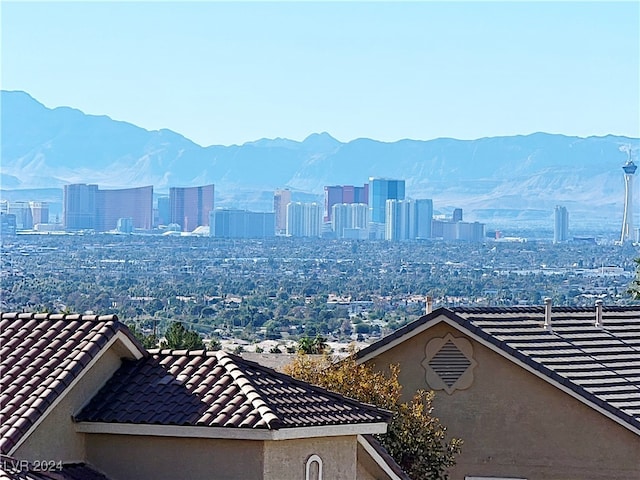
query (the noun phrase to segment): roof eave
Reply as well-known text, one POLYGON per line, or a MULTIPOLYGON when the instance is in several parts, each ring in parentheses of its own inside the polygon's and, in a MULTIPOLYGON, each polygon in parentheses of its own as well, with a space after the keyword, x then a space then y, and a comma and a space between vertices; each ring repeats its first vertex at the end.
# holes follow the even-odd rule
POLYGON ((284 440, 323 437, 348 436, 371 434, 382 434, 387 432, 387 423, 382 422, 351 424, 285 428, 275 430, 263 429, 216 427, 143 424, 88 422, 77 422, 74 429, 79 433, 98 434, 135 435, 144 436, 161 436, 212 439, 257 440, 284 440))

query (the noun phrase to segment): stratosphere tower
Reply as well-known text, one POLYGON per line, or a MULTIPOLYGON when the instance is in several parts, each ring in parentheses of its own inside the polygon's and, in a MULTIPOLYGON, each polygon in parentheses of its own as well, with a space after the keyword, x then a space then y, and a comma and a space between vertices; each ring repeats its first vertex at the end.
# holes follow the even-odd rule
POLYGON ((633 183, 634 175, 637 169, 637 167, 632 160, 629 159, 622 168, 623 168, 624 172, 625 190, 624 211, 620 243, 623 243, 632 240, 632 235, 634 235, 633 224, 633 183))

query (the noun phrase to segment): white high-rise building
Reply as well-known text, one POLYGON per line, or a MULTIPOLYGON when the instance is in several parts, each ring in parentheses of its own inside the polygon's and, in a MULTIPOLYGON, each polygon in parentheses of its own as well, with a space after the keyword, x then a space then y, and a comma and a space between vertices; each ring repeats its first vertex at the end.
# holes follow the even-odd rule
POLYGON ((331 222, 332 228, 337 238, 366 238, 366 234, 368 222, 369 210, 368 205, 363 203, 353 204, 340 203, 332 205, 331 222))
POLYGON ((632 160, 629 159, 623 167, 624 172, 625 190, 624 210, 622 228, 620 242, 623 243, 627 241, 632 241, 634 232, 633 225, 633 187, 634 175, 637 169, 637 167, 632 160))
POLYGON ((554 210, 554 237, 553 242, 556 243, 564 242, 568 240, 569 219, 568 213, 566 207, 562 206, 556 206, 554 210))
POLYGON ((385 239, 392 241, 401 241, 411 239, 410 234, 411 230, 410 225, 410 214, 411 200, 399 200, 389 199, 386 201, 385 218, 385 239))
POLYGON ((433 203, 431 199, 420 199, 398 200, 390 199, 386 201, 385 235, 385 239, 395 241, 399 241, 431 238, 431 234, 433 211, 433 203))
POLYGON ((310 203, 292 202, 287 205, 286 224, 286 235, 298 237, 319 237, 321 233, 322 219, 322 206, 317 203, 310 203))

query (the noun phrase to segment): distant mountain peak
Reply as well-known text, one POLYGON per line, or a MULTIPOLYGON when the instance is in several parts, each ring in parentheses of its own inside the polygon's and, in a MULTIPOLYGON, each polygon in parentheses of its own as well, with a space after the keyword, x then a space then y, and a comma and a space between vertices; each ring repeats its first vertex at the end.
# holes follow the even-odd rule
POLYGON ((323 141, 321 142, 329 142, 337 144, 341 144, 342 143, 329 134, 327 131, 319 133, 313 133, 308 136, 304 139, 302 143, 323 141))

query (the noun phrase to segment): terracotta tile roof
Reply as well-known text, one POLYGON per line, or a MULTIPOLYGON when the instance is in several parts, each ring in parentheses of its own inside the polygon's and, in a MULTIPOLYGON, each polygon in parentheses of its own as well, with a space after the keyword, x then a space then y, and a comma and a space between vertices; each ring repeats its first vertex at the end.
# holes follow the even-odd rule
POLYGON ((523 363, 545 377, 567 388, 590 403, 601 408, 635 430, 640 430, 640 307, 603 307, 603 327, 596 326, 596 309, 565 307, 552 307, 551 330, 543 328, 545 317, 545 306, 529 307, 459 308, 449 309, 441 308, 407 325, 357 353, 359 359, 372 358, 379 351, 383 351, 390 345, 421 331, 423 326, 444 316, 455 324, 501 351, 508 357, 523 363))
POLYGON ((18 313, 2 313, 0 320, 0 453, 7 454, 76 378, 118 331, 122 331, 137 345, 127 328, 113 315, 106 316, 18 313))
POLYGON ((392 413, 356 401, 294 379, 258 364, 224 352, 194 352, 157 350, 151 352, 150 357, 134 361, 124 361, 123 366, 79 414, 75 421, 92 422, 245 428, 252 429, 267 429, 388 422, 392 413))

